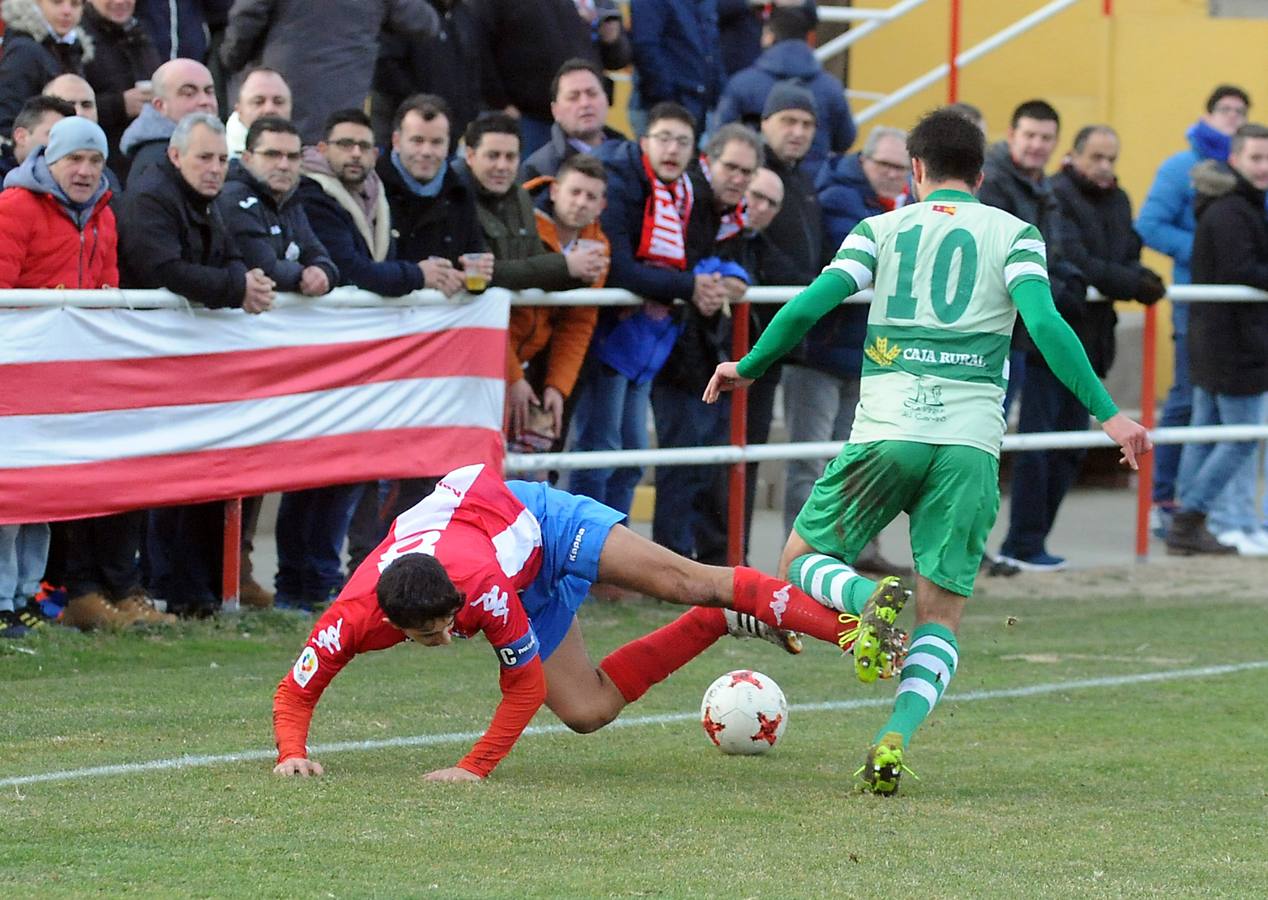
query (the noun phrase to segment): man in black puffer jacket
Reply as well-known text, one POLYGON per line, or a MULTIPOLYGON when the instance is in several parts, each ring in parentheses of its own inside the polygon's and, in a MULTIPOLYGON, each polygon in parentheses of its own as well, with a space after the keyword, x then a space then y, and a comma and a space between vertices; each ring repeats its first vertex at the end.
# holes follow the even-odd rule
MULTIPOLYGON (((1268 221, 1265 217, 1265 192, 1268 188, 1268 127, 1247 123, 1234 134, 1227 167, 1210 160, 1193 169, 1197 220, 1191 263, 1194 283, 1240 284, 1268 291, 1268 221)), ((1268 394, 1268 303, 1193 303, 1189 329, 1190 370, 1194 387, 1192 426, 1262 423, 1268 394)), ((1220 442, 1212 444, 1186 444, 1182 452, 1178 482, 1179 505, 1166 539, 1168 553, 1179 554, 1233 552, 1237 547, 1216 540, 1206 528, 1206 514, 1225 485, 1257 450, 1255 442, 1220 442)), ((1258 534, 1247 535, 1258 545, 1258 534)))
MULTIPOLYGON (((1159 277, 1140 263, 1141 238, 1133 231, 1131 201, 1118 184, 1113 170, 1119 154, 1119 137, 1106 125, 1090 125, 1078 131, 1067 164, 1048 182, 1066 229, 1065 253, 1099 292, 1111 300, 1136 300, 1152 304, 1162 297, 1166 289, 1159 277)), ((1016 558, 1025 559, 1043 550, 1061 503, 1078 474, 1086 451, 1082 449, 1062 449, 1023 454, 1018 459, 1010 513, 1010 529, 1004 544, 1016 558)), ((1090 302, 1073 299, 1061 313, 1078 336, 1097 375, 1105 378, 1114 360, 1116 315, 1112 302, 1090 302)), ((1088 427, 1088 414, 1077 398, 1062 385, 1046 386, 1041 395, 1023 403, 1023 413, 1029 426, 1036 399, 1041 401, 1042 420, 1029 430, 1082 430, 1088 427)))
POLYGON ((152 97, 152 91, 136 84, 149 80, 162 61, 146 30, 124 4, 98 2, 85 6, 82 27, 94 44, 94 56, 84 65, 84 74, 96 93, 99 121, 109 140, 110 166, 126 181, 127 159, 119 150, 119 142, 124 130, 138 115, 152 97))

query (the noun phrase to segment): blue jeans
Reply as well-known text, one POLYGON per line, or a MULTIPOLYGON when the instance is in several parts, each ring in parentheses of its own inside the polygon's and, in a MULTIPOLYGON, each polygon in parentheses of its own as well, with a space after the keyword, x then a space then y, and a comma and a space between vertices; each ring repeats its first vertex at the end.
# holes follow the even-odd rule
MULTIPOLYGON (((1257 446, 1255 441, 1184 444, 1181 456, 1179 475, 1179 505, 1182 510, 1208 513, 1216 500, 1239 472, 1249 464, 1253 467, 1257 446)), ((1191 425, 1196 426, 1238 424, 1259 424, 1263 419, 1266 394, 1236 395, 1212 393, 1195 386, 1193 392, 1191 425)), ((1253 505, 1253 489, 1248 500, 1253 505)))
MULTIPOLYGON (((651 383, 636 384, 607 365, 592 359, 587 361, 579 380, 572 423, 572 451, 643 449, 647 447, 647 420, 651 383)), ((642 467, 572 470, 569 480, 569 492, 587 496, 628 516, 634 491, 642 476, 642 467)))
MULTIPOLYGON (((1192 414, 1193 389, 1189 379, 1189 357, 1187 341, 1187 329, 1189 314, 1188 303, 1172 303, 1172 316, 1174 352, 1174 380, 1166 398, 1159 422, 1159 427, 1180 427, 1189 425, 1192 414)), ((1176 481, 1180 463, 1181 452, 1185 444, 1159 445, 1155 450, 1155 466, 1152 498, 1154 503, 1170 503, 1176 499, 1176 481)))
MULTIPOLYGON (((724 466, 715 465, 657 466, 655 472, 656 497, 652 534, 654 541, 685 557, 721 564, 725 563, 727 537, 726 506, 719 503, 714 488, 724 466)), ((663 448, 719 445, 729 443, 730 399, 711 405, 705 404, 698 394, 662 380, 653 382, 652 399, 658 446, 663 448)))
POLYGON ((36 524, 0 525, 0 610, 15 610, 21 607, 38 592, 47 562, 50 537, 50 528, 45 522, 36 524))
MULTIPOLYGON (((1014 466, 1011 491, 1009 530, 1001 549, 1002 555, 1017 559, 1026 559, 1045 552, 1046 539, 1053 525, 1061 502, 1078 475, 1085 453, 1081 448, 1018 452, 1014 466)), ((1032 433, 1087 430, 1089 421, 1088 413, 1081 403, 1058 379, 1047 366, 1032 359, 1026 367, 1026 378, 1019 414, 1019 433, 1032 433)))
POLYGON ((319 603, 328 600, 332 591, 343 585, 342 550, 355 505, 364 486, 360 484, 345 484, 284 493, 280 502, 276 530, 278 569, 275 584, 278 596, 285 602, 319 603))

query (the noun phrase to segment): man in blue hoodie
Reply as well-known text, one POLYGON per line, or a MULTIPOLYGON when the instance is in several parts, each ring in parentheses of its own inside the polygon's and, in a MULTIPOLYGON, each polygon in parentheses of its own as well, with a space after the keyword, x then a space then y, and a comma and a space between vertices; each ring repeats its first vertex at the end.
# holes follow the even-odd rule
POLYGON ((726 84, 717 108, 718 123, 725 123, 738 120, 755 128, 759 127, 768 95, 777 83, 789 81, 812 92, 818 116, 816 132, 802 166, 812 175, 831 152, 842 153, 849 149, 856 136, 856 129, 841 82, 823 70, 808 42, 817 22, 817 16, 813 9, 796 7, 773 9, 763 31, 763 45, 766 49, 753 65, 735 74, 726 84))
MULTIPOLYGON (((1223 84, 1216 87, 1206 100, 1206 113, 1185 132, 1190 147, 1169 157, 1159 168, 1135 225, 1146 246, 1174 259, 1173 284, 1190 284, 1190 261, 1196 224, 1194 208, 1196 194, 1190 179, 1191 170, 1203 160, 1228 160, 1232 135, 1247 121, 1251 98, 1239 87, 1223 84)), ((1158 424, 1163 427, 1184 426, 1190 422, 1192 398, 1187 343, 1189 305, 1173 302, 1174 379, 1158 424)), ((1255 481, 1254 462, 1247 463, 1230 484, 1230 488, 1210 511, 1212 529, 1219 531, 1241 530, 1255 525, 1253 503, 1255 481)), ((1156 534, 1165 536, 1178 493, 1176 482, 1182 445, 1163 445, 1158 448, 1154 474, 1153 499, 1155 510, 1152 525, 1156 534)))

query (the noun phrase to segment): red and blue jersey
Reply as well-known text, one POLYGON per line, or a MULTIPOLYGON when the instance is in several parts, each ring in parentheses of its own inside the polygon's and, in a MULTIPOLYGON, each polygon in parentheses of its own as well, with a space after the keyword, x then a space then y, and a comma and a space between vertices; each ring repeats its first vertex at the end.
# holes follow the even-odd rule
POLYGON ((306 756, 307 732, 313 709, 329 681, 358 653, 384 649, 406 640, 405 634, 387 620, 376 599, 379 576, 394 560, 411 553, 428 553, 439 561, 464 599, 453 626, 454 635, 470 638, 482 633, 493 647, 502 670, 503 701, 487 734, 459 765, 485 776, 506 754, 544 699, 545 685, 536 637, 519 595, 537 577, 542 563, 541 526, 496 473, 479 464, 458 469, 443 477, 432 494, 397 518, 385 539, 357 569, 335 602, 321 615, 307 643, 275 694, 274 720, 280 760, 306 756))

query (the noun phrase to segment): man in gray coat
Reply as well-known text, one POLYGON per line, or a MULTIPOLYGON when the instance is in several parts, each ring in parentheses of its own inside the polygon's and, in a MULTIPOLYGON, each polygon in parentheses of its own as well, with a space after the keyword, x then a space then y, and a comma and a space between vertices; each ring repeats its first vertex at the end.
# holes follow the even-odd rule
POLYGON ((428 37, 436 33, 440 25, 435 11, 426 0, 364 0, 355 4, 346 0, 234 0, 220 54, 227 71, 237 73, 253 63, 278 70, 292 87, 294 106, 293 119, 306 145, 320 141, 325 118, 334 110, 362 106, 370 89, 381 30, 428 37))

